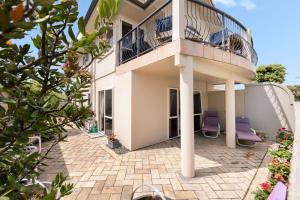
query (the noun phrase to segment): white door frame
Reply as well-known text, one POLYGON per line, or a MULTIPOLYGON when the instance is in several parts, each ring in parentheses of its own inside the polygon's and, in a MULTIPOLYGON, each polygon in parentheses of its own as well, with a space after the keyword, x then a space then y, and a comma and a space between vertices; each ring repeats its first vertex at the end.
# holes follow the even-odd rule
POLYGON ((114 95, 113 89, 104 89, 106 90, 102 90, 98 91, 99 107, 98 114, 99 112, 99 118, 98 116, 99 124, 99 129, 100 127, 100 114, 101 116, 100 107, 101 103, 100 102, 100 93, 103 92, 103 102, 104 100, 103 105, 104 103, 103 112, 104 112, 103 115, 103 130, 105 134, 106 128, 106 123, 105 119, 109 119, 112 120, 112 133, 114 129, 113 126, 114 128, 113 116, 114 110, 113 101, 114 97, 113 93, 114 95), (106 91, 107 91, 110 90, 112 91, 112 97, 111 101, 112 107, 112 112, 111 116, 106 115, 106 91))

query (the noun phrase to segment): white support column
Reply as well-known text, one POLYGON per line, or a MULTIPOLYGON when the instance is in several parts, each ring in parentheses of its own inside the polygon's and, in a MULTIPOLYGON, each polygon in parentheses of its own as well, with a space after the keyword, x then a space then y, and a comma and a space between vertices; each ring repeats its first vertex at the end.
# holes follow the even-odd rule
POLYGON ((185 18, 186 2, 185 0, 173 0, 172 3, 172 24, 173 22, 172 29, 172 41, 175 41, 181 38, 185 38, 184 34, 185 18))
POLYGON ((195 176, 194 159, 194 131, 193 108, 193 62, 192 57, 186 57, 184 65, 180 69, 180 98, 181 118, 180 122, 181 126, 181 172, 184 177, 190 178, 195 176))
POLYGON ((226 90, 225 94, 226 106, 226 142, 227 146, 231 148, 235 148, 236 146, 235 120, 235 89, 234 80, 230 79, 226 80, 226 90))

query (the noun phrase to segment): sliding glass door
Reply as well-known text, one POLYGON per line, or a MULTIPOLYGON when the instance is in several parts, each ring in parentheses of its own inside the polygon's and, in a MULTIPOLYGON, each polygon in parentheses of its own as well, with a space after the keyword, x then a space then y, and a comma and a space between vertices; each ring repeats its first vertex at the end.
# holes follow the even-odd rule
POLYGON ((194 108, 194 132, 197 132, 201 130, 201 120, 202 110, 201 93, 198 91, 194 91, 194 106, 193 104, 194 108))
POLYGON ((112 90, 106 90, 105 93, 105 111, 104 115, 105 125, 105 134, 107 135, 112 133, 113 131, 113 117, 112 112, 113 114, 112 103, 112 90))
MULTIPOLYGON (((169 112, 168 116, 169 116, 168 120, 169 124, 169 138, 174 138, 180 136, 180 100, 179 95, 180 97, 180 92, 178 89, 170 88, 168 93, 169 99, 168 103, 169 105, 169 112)), ((200 91, 194 91, 193 97, 194 103, 193 107, 194 109, 194 131, 196 132, 201 130, 201 122, 202 108, 201 95, 200 91)))
POLYGON ((104 131, 106 135, 111 134, 113 131, 113 105, 112 101, 113 101, 112 91, 111 89, 109 90, 104 90, 99 92, 99 120, 99 129, 100 131, 104 131))
POLYGON ((169 138, 179 137, 179 98, 178 89, 169 89, 169 138))

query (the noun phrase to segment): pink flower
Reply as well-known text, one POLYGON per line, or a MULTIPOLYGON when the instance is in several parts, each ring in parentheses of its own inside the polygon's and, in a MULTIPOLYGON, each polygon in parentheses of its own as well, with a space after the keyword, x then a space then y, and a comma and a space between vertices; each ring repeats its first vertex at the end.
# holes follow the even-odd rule
POLYGON ((263 182, 265 183, 260 184, 261 188, 265 191, 268 191, 270 188, 270 184, 267 182, 263 182))

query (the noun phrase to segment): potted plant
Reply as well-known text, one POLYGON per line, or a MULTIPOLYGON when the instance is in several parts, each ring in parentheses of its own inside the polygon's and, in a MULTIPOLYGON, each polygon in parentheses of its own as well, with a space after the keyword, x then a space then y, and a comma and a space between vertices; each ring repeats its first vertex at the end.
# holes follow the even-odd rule
POLYGON ((108 146, 112 149, 120 147, 121 145, 118 139, 116 139, 116 135, 114 133, 110 133, 112 134, 107 135, 108 141, 108 146))

